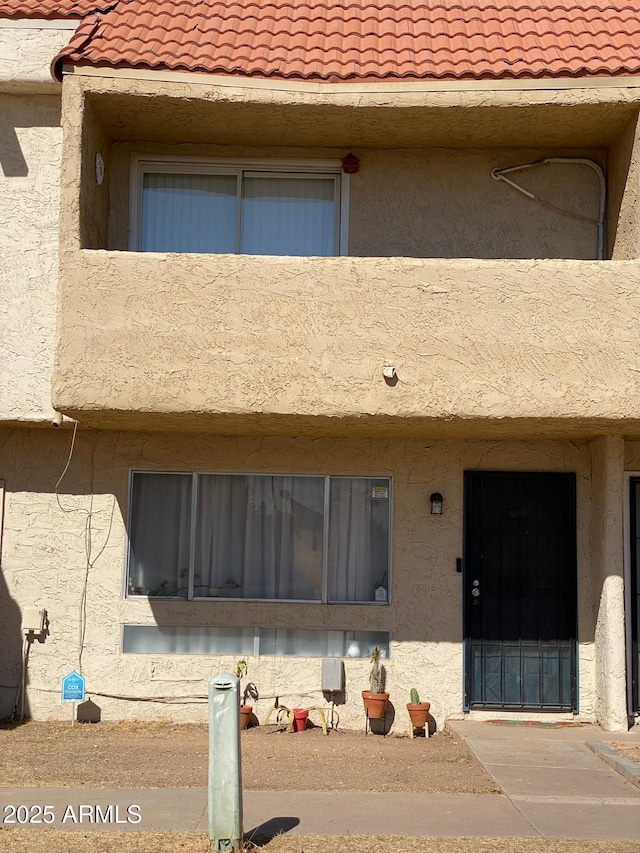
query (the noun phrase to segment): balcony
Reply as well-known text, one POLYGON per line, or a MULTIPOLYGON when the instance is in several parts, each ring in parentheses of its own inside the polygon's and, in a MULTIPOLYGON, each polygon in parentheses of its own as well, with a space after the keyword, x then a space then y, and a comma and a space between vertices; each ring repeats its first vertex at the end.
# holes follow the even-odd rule
POLYGON ((137 428, 210 429, 220 432, 328 431, 337 434, 458 435, 481 428, 493 433, 534 420, 587 429, 589 423, 635 418, 640 390, 640 299, 637 264, 632 262, 439 260, 394 258, 260 258, 244 256, 168 255, 80 250, 71 275, 66 277, 53 396, 57 407, 87 423, 137 428), (386 383, 381 370, 389 363, 397 368, 397 384, 386 383))
POLYGON ((637 103, 568 103, 559 109, 560 95, 533 105, 474 106, 475 122, 455 98, 445 107, 435 97, 409 109, 399 96, 396 108, 370 109, 333 105, 319 124, 309 103, 272 104, 266 113, 262 88, 253 104, 206 93, 178 103, 176 91, 160 83, 99 82, 95 77, 64 82, 65 157, 57 355, 52 393, 57 408, 82 422, 102 427, 237 433, 450 437, 520 436, 535 427, 536 435, 593 435, 624 419, 629 430, 636 421, 640 382, 639 219, 632 188, 638 178, 637 103), (132 251, 136 202, 131 179, 133 157, 268 158, 341 158, 352 149, 360 159, 360 171, 351 177, 343 256, 321 257, 132 251), (597 241, 602 197, 595 172, 581 164, 524 171, 516 180, 544 204, 491 177, 494 170, 549 157, 588 159, 604 171, 607 186, 606 241, 597 241), (397 380, 386 381, 383 366, 395 366, 397 380), (446 137, 451 148, 435 148, 446 137))

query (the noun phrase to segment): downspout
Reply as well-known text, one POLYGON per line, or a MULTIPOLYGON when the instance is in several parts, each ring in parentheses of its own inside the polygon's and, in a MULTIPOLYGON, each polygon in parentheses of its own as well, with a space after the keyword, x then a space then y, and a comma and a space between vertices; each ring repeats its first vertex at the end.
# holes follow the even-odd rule
POLYGON ((606 182, 603 170, 595 161, 585 158, 559 157, 551 157, 536 161, 502 169, 493 169, 490 176, 498 181, 503 181, 524 195, 551 207, 561 212, 589 222, 595 222, 591 218, 571 213, 546 202, 505 176, 510 173, 549 164, 571 164, 588 166, 596 172, 599 182, 599 207, 597 223, 598 237, 597 256, 599 260, 603 260, 605 252, 605 216, 606 194, 606 182))

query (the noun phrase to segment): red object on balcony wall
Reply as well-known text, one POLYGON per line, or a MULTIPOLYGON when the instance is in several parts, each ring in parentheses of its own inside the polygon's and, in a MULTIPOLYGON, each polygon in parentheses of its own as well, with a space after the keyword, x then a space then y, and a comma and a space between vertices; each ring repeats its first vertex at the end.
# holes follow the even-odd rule
POLYGON ((343 170, 344 173, 351 174, 357 173, 359 170, 359 158, 354 155, 350 153, 342 160, 343 170))

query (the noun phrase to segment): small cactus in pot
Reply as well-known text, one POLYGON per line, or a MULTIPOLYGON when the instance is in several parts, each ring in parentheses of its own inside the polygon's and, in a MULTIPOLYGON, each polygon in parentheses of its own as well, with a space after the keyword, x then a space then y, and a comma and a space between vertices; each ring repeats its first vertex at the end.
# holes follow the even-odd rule
POLYGON ((389 693, 384 691, 384 669, 380 664, 381 651, 377 645, 372 649, 371 658, 371 669, 369 677, 370 690, 361 691, 365 708, 365 712, 368 719, 383 719, 385 715, 386 707, 389 697, 389 693))
POLYGON ((430 709, 430 702, 420 702, 419 694, 416 688, 412 688, 410 692, 410 701, 407 706, 411 722, 411 738, 415 729, 424 729, 427 723, 430 709))

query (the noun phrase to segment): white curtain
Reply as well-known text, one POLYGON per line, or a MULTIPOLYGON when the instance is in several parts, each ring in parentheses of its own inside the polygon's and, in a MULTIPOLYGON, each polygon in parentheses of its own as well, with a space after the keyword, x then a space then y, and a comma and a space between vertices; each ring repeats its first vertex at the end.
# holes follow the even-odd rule
POLYGON ((236 253, 237 190, 238 180, 236 175, 145 173, 143 180, 141 238, 140 251, 162 252, 236 253))
POLYGON ((188 585, 190 538, 191 490, 192 475, 175 474, 134 473, 133 478, 130 539, 129 576, 129 594, 187 597, 188 585))
POLYGON ((245 254, 303 256, 331 256, 336 254, 335 191, 335 182, 333 178, 273 177, 267 175, 258 177, 244 177, 241 219, 241 252, 245 254))
POLYGON ((317 477, 288 477, 225 475, 201 475, 199 481, 195 571, 196 595, 228 596, 250 598, 317 600, 321 597, 324 479, 317 477))
POLYGON ((388 546, 389 514, 388 481, 359 478, 345 478, 335 477, 331 479, 330 500, 329 565, 329 600, 334 601, 373 601, 375 586, 381 584, 388 588, 388 546), (387 499, 378 497, 386 490, 387 499))

